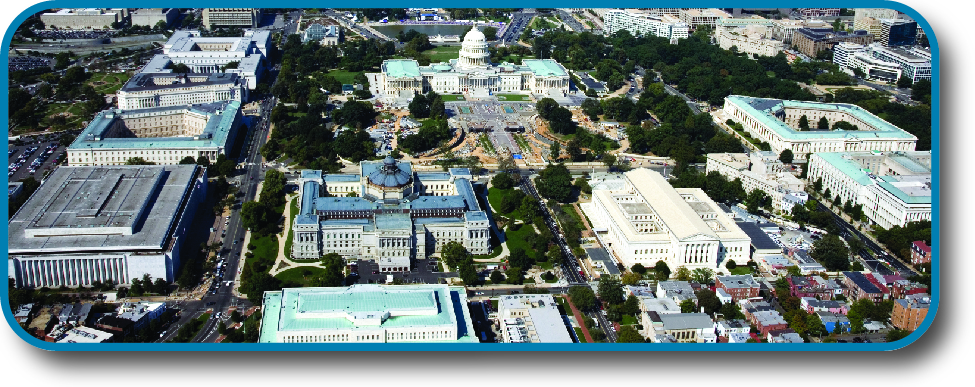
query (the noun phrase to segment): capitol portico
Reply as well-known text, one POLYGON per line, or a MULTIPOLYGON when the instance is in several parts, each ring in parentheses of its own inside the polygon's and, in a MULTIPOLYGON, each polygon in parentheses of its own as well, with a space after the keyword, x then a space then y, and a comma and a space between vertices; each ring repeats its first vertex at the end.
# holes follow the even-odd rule
POLYGON ((509 63, 492 64, 490 60, 490 50, 484 34, 474 27, 464 38, 458 58, 446 63, 437 63, 421 67, 416 60, 406 59, 385 60, 382 65, 381 81, 382 87, 381 94, 389 96, 411 96, 415 93, 425 93, 431 91, 443 94, 471 93, 475 94, 504 93, 563 94, 568 93, 570 83, 569 76, 564 67, 552 59, 526 59, 521 66, 509 63))

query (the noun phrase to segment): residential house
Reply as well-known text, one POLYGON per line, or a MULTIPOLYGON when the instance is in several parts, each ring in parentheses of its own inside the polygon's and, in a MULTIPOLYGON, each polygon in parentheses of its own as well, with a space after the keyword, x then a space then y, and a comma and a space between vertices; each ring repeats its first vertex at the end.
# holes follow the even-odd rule
POLYGON ((657 298, 668 298, 672 299, 679 304, 683 301, 689 299, 693 301, 697 305, 697 299, 694 289, 690 283, 686 281, 663 281, 658 282, 656 294, 657 298))
POLYGON ((844 296, 851 301, 862 299, 868 299, 876 303, 882 301, 887 296, 875 277, 871 275, 866 275, 860 272, 855 272, 847 271, 842 273, 844 274, 843 284, 845 285, 844 296))
POLYGON ((714 326, 718 335, 726 337, 733 333, 739 333, 747 335, 750 331, 750 325, 748 321, 739 319, 734 320, 728 320, 716 322, 714 326))
POLYGON ((845 315, 826 311, 816 311, 815 314, 819 317, 827 332, 834 333, 839 326, 840 328, 840 332, 845 333, 850 332, 850 321, 845 315))
POLYGON ((931 260, 931 247, 927 245, 924 241, 916 241, 912 243, 911 250, 911 264, 918 265, 924 263, 929 263, 931 260))
POLYGON ((745 299, 759 296, 760 285, 749 275, 731 275, 729 276, 716 276, 716 287, 719 289, 724 289, 732 298, 735 302, 745 299))
POLYGON ((776 310, 769 310, 767 311, 760 311, 752 313, 749 321, 756 326, 761 336, 765 336, 772 330, 784 329, 788 327, 788 324, 782 316, 776 310))
POLYGON ((809 313, 813 313, 821 311, 845 315, 848 311, 848 307, 846 303, 832 300, 820 300, 810 297, 802 297, 800 300, 800 307, 807 311, 809 313))
POLYGON ((768 332, 765 336, 768 343, 804 343, 804 341, 798 333, 791 329, 787 328, 785 329, 773 330, 768 332))

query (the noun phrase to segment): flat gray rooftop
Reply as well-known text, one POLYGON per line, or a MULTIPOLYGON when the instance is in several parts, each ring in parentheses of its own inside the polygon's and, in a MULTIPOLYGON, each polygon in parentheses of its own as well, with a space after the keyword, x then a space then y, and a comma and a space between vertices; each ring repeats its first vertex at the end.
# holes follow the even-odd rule
POLYGON ((169 166, 117 166, 61 167, 55 170, 8 223, 9 253, 14 254, 79 252, 133 250, 159 250, 165 248, 170 235, 171 224, 177 219, 196 174, 196 165, 173 165, 169 166))
POLYGON ((620 205, 625 212, 629 215, 646 215, 653 214, 653 212, 649 206, 645 203, 620 203, 620 205))

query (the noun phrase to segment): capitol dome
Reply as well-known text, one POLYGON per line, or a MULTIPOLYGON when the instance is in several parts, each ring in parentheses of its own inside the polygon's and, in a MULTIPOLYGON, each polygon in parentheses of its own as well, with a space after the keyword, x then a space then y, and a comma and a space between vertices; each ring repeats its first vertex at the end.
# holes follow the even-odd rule
POLYGON ((397 188, 409 185, 412 181, 412 177, 398 166, 396 161, 392 156, 387 156, 383 161, 383 166, 369 175, 368 180, 370 184, 380 187, 387 188, 397 188))
POLYGON ((490 53, 485 35, 475 26, 465 36, 462 44, 462 48, 459 53, 458 64, 460 68, 475 68, 490 65, 490 53))

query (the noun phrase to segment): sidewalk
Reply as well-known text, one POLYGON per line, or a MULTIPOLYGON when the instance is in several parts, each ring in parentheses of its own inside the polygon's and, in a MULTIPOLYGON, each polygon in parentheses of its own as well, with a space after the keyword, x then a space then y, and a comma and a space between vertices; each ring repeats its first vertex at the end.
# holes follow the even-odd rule
POLYGON ((571 298, 567 295, 563 295, 562 297, 567 300, 569 305, 576 320, 579 324, 585 338, 588 343, 592 343, 596 342, 592 338, 586 326, 582 317, 583 315, 575 306, 571 301, 571 298))

